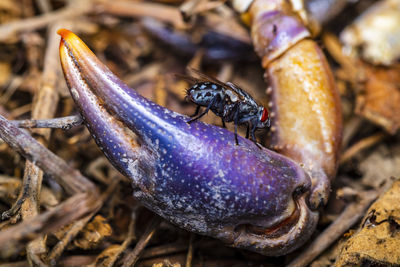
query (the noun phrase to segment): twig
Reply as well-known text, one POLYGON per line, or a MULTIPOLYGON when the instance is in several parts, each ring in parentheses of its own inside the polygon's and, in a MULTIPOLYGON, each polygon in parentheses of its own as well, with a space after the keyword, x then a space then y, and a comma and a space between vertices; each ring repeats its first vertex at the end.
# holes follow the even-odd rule
POLYGON ((22 106, 18 107, 14 109, 10 112, 10 118, 15 118, 20 116, 31 111, 31 109, 32 103, 29 103, 22 106))
POLYGON ((109 198, 110 194, 114 192, 116 187, 118 184, 119 180, 116 179, 111 183, 107 189, 101 196, 98 201, 99 201, 99 205, 87 216, 81 219, 74 223, 71 227, 65 234, 61 240, 55 245, 49 254, 47 258, 51 265, 54 266, 56 265, 56 261, 60 256, 66 247, 76 236, 85 226, 88 222, 97 212, 103 205, 103 203, 109 198))
POLYGON ((171 254, 175 254, 186 251, 188 248, 187 244, 183 243, 180 241, 166 245, 162 245, 155 247, 150 248, 145 250, 141 256, 142 259, 144 259, 160 257, 171 254))
POLYGON ((4 90, 1 96, 0 97, 0 105, 3 105, 9 101, 9 100, 16 91, 21 85, 23 82, 23 78, 20 76, 14 76, 11 80, 7 88, 6 89, 2 89, 4 90))
POLYGON ((128 254, 124 262, 123 267, 129 267, 134 265, 137 261, 138 260, 141 253, 151 239, 162 220, 161 221, 161 217, 155 216, 150 223, 147 228, 145 232, 140 238, 132 252, 128 254))
POLYGON ((98 257, 97 256, 96 262, 89 266, 97 266, 110 267, 114 266, 115 263, 119 257, 127 248, 135 237, 134 230, 135 223, 135 219, 133 218, 132 218, 129 225, 128 230, 128 232, 124 241, 118 248, 118 249, 113 250, 113 253, 110 253, 106 255, 109 257, 105 257, 102 252, 98 257), (101 263, 98 262, 100 257, 101 259, 101 263))
MULTIPOLYGON (((16 213, 21 212, 16 216, 22 218, 22 220, 28 220, 36 216, 37 216, 40 204, 39 203, 39 199, 41 189, 42 175, 42 171, 29 161, 26 161, 25 166, 23 182, 19 196, 16 202, 9 211, 4 212, 2 215, 2 219, 7 218, 7 216, 15 216, 10 212, 14 212, 16 213)), ((46 266, 37 255, 46 252, 45 243, 43 239, 40 237, 35 240, 29 243, 26 248, 27 252, 27 258, 31 265, 40 266, 46 266)))
MULTIPOLYGON (((54 88, 57 75, 54 73, 58 64, 52 59, 57 57, 57 41, 51 34, 46 51, 45 62, 41 85, 35 94, 34 101, 32 108, 32 118, 51 117, 54 115, 58 101, 58 94, 54 88)), ((11 208, 2 214, 3 219, 16 215, 24 220, 28 220, 38 215, 40 206, 40 195, 42 183, 43 173, 37 166, 28 160, 25 164, 23 183, 17 200, 11 208)), ((47 251, 45 243, 44 237, 39 237, 28 244, 26 248, 27 258, 31 265, 38 266, 45 266, 45 264, 38 255, 45 253, 47 251)), ((40 131, 36 131, 39 135, 37 140, 46 146, 51 132, 47 129, 40 131)), ((29 42, 26 46, 30 47, 29 42)))
POLYGON ((295 267, 306 266, 315 258, 327 248, 346 231, 353 225, 363 216, 365 211, 369 206, 378 196, 378 192, 374 190, 363 192, 362 196, 360 201, 348 205, 338 218, 315 239, 308 248, 306 248, 304 252, 289 264, 288 267, 295 267))
POLYGON ((76 220, 96 209, 97 209, 100 202, 97 195, 88 193, 78 193, 65 201, 51 210, 43 213, 29 220, 24 221, 18 225, 10 227, 0 232, 0 257, 5 258, 10 256, 16 253, 26 245, 26 243, 36 238, 41 235, 49 233, 59 229, 59 228, 76 220))
POLYGON ((187 21, 189 21, 191 16, 195 13, 195 10, 197 7, 201 2, 201 0, 190 0, 182 3, 179 8, 180 11, 184 20, 187 21))
MULTIPOLYGON (((58 47, 59 37, 55 34, 56 30, 62 26, 67 26, 61 21, 48 28, 48 42, 45 55, 44 68, 41 78, 40 88, 35 92, 32 108, 32 119, 50 118, 54 117, 59 99, 59 95, 56 89, 57 82, 62 75, 61 69, 59 65, 58 56, 58 47)), ((21 205, 20 213, 23 220, 27 220, 38 215, 40 206, 40 195, 42 183, 43 173, 36 165, 28 160, 25 165, 25 172, 21 193, 16 203, 10 211, 15 211, 19 210, 18 204, 21 205)), ((45 264, 38 255, 46 253, 47 250, 44 237, 41 237, 34 240, 27 245, 27 257, 31 265, 40 266, 45 266, 45 264)), ((33 131, 37 136, 39 142, 46 146, 50 137, 51 132, 50 129, 35 129, 33 131)))
MULTIPOLYGON (((39 255, 39 253, 34 253, 36 254, 29 255, 29 259, 28 261, 30 266, 41 267, 48 267, 48 265, 44 263, 41 259, 39 255)), ((30 246, 31 246, 31 243, 35 241, 34 239, 27 247, 27 251, 28 251, 30 246)))
POLYGON ((96 193, 97 189, 93 183, 85 177, 77 170, 71 167, 63 160, 47 149, 28 134, 27 132, 16 127, 2 116, 0 116, 0 137, 12 147, 16 151, 29 160, 33 162, 44 171, 54 177, 57 181, 70 195, 79 192, 91 192, 96 193))
POLYGON ((180 12, 178 8, 173 7, 161 4, 153 3, 149 3, 144 1, 140 2, 124 1, 100 1, 97 7, 100 11, 106 12, 110 14, 121 16, 147 17, 151 17, 159 20, 173 24, 175 28, 180 29, 186 28, 186 25, 183 20, 180 12))
MULTIPOLYGON (((109 164, 108 160, 104 157, 101 156, 96 159, 92 161, 86 169, 85 173, 91 177, 98 182, 108 186, 110 182, 109 178, 107 176, 104 172, 104 168, 109 168, 110 166, 110 162, 109 164)), ((127 178, 124 176, 120 176, 125 178, 127 178)))
MULTIPOLYGON (((1 220, 5 220, 10 218, 13 216, 20 210, 21 206, 27 197, 28 195, 28 190, 26 190, 21 186, 20 192, 17 199, 10 209, 2 213, 1 218, 1 220)), ((30 180, 31 176, 28 172, 25 172, 23 180, 24 180, 23 184, 29 183, 25 180, 30 180)), ((28 160, 27 163, 29 162, 28 160)))
POLYGON ((381 132, 379 133, 378 133, 363 139, 353 145, 344 152, 341 157, 338 164, 342 164, 348 161, 356 155, 361 151, 370 147, 376 144, 385 138, 388 134, 381 132))
POLYGON ((51 5, 49 1, 50 0, 36 0, 36 3, 38 7, 42 14, 43 13, 47 13, 51 11, 51 5))
POLYGON ((60 239, 50 252, 47 258, 47 259, 51 266, 56 266, 57 260, 60 256, 64 250, 65 248, 76 236, 85 226, 88 222, 93 216, 96 211, 97 213, 97 209, 89 215, 73 223, 66 233, 64 235, 61 240, 60 239))
MULTIPOLYGON (((39 212, 40 203, 40 195, 42 183, 43 172, 36 166, 30 161, 26 161, 23 182, 21 190, 22 197, 17 200, 22 200, 20 212, 22 220, 28 220, 37 216, 39 212)), ((46 252, 46 248, 45 241, 43 237, 39 237, 28 244, 26 248, 28 260, 32 266, 46 266, 38 256, 39 255, 46 252)), ((17 201, 17 205, 18 203, 21 201, 17 201)))
POLYGON ((171 254, 175 254, 187 251, 188 247, 187 243, 183 243, 180 241, 174 243, 170 243, 166 245, 162 245, 149 248, 144 251, 141 256, 141 259, 145 259, 161 257, 167 255, 171 254))
POLYGON ((11 121, 16 127, 23 128, 59 128, 65 130, 71 129, 71 128, 82 124, 83 121, 81 116, 79 115, 71 115, 73 116, 68 116, 59 118, 47 119, 37 119, 17 120, 11 121))
POLYGON ((363 119, 359 117, 356 117, 352 118, 346 122, 345 123, 343 127, 343 135, 341 145, 343 149, 346 148, 351 140, 358 131, 363 124, 363 119))
MULTIPOLYGON (((89 212, 98 208, 99 203, 97 190, 94 184, 76 170, 67 165, 63 160, 48 150, 25 131, 19 129, 0 115, 0 137, 10 145, 15 150, 44 170, 47 173, 53 176, 64 188, 70 194, 88 191, 88 194, 78 194, 52 210, 28 219, 19 225, 10 228, 0 233, 0 256, 6 257, 13 254, 29 241, 38 238, 40 234, 45 234, 72 221, 80 218, 89 212), (77 204, 75 198, 79 198, 79 202, 77 204), (81 207, 82 203, 86 206, 81 207)), ((37 259, 40 266, 41 262, 36 256, 38 251, 33 247, 28 247, 29 253, 32 254, 31 261, 37 259)), ((36 182, 34 187, 30 187, 36 192, 41 183, 36 182)), ((36 204, 37 193, 32 193, 35 202, 36 204)), ((36 215, 38 210, 30 209, 30 211, 35 211, 31 215, 36 215)), ((30 171, 39 170, 35 168, 29 168, 30 171)), ((36 175, 34 177, 38 178, 40 176, 36 175)))
POLYGON ((91 1, 73 1, 73 4, 68 5, 67 7, 38 16, 12 22, 0 25, 0 42, 5 41, 13 35, 25 31, 32 31, 46 26, 57 21, 79 16, 89 12, 91 7, 91 1))
POLYGON ((185 2, 181 4, 180 8, 179 8, 185 21, 189 21, 191 16, 192 16, 198 13, 202 13, 210 10, 215 9, 223 5, 225 1, 226 0, 218 1, 209 1, 195 0, 191 0, 189 1, 185 1, 185 2))
POLYGON ((193 266, 192 265, 193 253, 193 242, 195 235, 196 234, 192 233, 190 235, 189 244, 186 260, 186 265, 184 266, 189 267, 193 266))

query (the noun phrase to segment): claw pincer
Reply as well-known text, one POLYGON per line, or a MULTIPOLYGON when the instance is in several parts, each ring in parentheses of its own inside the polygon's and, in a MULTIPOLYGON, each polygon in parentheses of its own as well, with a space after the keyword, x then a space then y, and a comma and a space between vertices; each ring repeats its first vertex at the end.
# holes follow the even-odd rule
POLYGON ((134 195, 147 207, 164 218, 188 230, 218 238, 233 246, 248 249, 267 255, 281 255, 293 250, 303 244, 314 230, 317 218, 316 214, 308 209, 305 200, 311 185, 309 177, 298 164, 288 158, 266 149, 257 149, 251 141, 240 137, 240 146, 235 145, 233 132, 197 121, 188 125, 188 117, 166 109, 141 96, 122 82, 104 66, 78 37, 68 30, 58 30, 62 38, 60 45, 60 57, 65 76, 73 98, 86 124, 97 144, 115 167, 133 181, 134 195))
POLYGON ((307 18, 302 17, 303 13, 296 9, 294 3, 302 5, 303 0, 234 0, 234 4, 245 14, 250 25, 253 43, 255 50, 262 60, 262 65, 265 69, 265 77, 270 86, 267 92, 270 96, 270 106, 272 120, 271 133, 269 143, 273 149, 301 164, 310 177, 312 183, 310 196, 308 200, 310 207, 315 210, 327 203, 330 190, 330 181, 335 177, 336 173, 341 140, 342 123, 340 97, 334 82, 332 71, 323 53, 315 41, 311 40, 311 34, 306 25, 307 18))

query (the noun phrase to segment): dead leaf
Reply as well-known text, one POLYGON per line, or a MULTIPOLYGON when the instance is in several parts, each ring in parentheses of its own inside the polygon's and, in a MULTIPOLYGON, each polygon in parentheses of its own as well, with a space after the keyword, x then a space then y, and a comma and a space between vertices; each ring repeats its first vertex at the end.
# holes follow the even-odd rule
POLYGON ((17 198, 21 185, 21 180, 17 178, 4 176, 0 176, 0 198, 1 200, 11 204, 17 198))
POLYGON ((364 87, 358 94, 356 100, 356 113, 366 118, 376 124, 382 126, 389 134, 395 134, 400 126, 400 90, 399 86, 400 82, 400 66, 393 66, 389 68, 376 67, 365 65, 366 81, 364 87))
POLYGON ((360 161, 359 170, 363 173, 362 184, 375 188, 379 188, 380 185, 391 177, 400 177, 400 146, 397 145, 389 147, 386 145, 380 145, 367 157, 361 162, 360 161))
POLYGON ((82 232, 78 237, 78 238, 74 240, 74 245, 81 248, 86 249, 90 249, 95 247, 106 237, 111 235, 112 231, 111 226, 107 223, 105 218, 98 214, 91 222, 86 225, 82 232))
POLYGON ((168 260, 164 260, 163 262, 153 264, 152 267, 180 267, 182 266, 178 263, 172 263, 168 260))

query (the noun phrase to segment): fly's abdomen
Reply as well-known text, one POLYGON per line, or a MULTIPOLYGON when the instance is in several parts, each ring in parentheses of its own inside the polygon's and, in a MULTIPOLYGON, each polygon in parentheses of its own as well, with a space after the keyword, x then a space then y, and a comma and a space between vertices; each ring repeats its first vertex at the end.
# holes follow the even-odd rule
POLYGON ((216 98, 214 101, 216 102, 220 102, 219 99, 222 99, 223 91, 224 89, 220 86, 210 82, 200 82, 202 83, 197 83, 190 88, 188 89, 187 94, 188 98, 197 105, 206 106, 210 105, 211 102, 212 104, 213 99, 216 98))

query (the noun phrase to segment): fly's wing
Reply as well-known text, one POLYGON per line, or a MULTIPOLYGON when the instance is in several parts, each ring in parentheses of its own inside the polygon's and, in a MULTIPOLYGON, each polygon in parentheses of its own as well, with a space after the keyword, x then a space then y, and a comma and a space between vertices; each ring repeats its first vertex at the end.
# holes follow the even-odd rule
POLYGON ((229 90, 235 93, 240 100, 246 100, 250 104, 256 106, 257 106, 257 104, 251 95, 246 92, 243 90, 238 86, 230 82, 225 83, 213 77, 207 75, 203 73, 198 70, 192 68, 188 68, 188 71, 192 73, 197 77, 177 74, 177 76, 182 78, 189 82, 193 83, 206 82, 210 82, 218 85, 227 90, 229 90))
POLYGON ((252 96, 248 93, 242 89, 238 86, 230 82, 227 82, 226 85, 227 86, 238 95, 240 99, 245 100, 251 104, 255 106, 257 106, 257 104, 252 96))
POLYGON ((229 89, 229 87, 224 83, 213 77, 207 75, 203 73, 198 70, 192 68, 188 68, 189 72, 190 72, 196 75, 195 76, 199 77, 197 80, 201 82, 210 82, 218 85, 224 88, 229 89))
POLYGON ((193 73, 193 75, 175 74, 175 76, 180 78, 184 80, 193 85, 199 83, 205 82, 209 82, 215 84, 216 84, 224 88, 229 89, 229 87, 224 83, 213 77, 207 75, 195 69, 189 68, 188 67, 188 71, 191 73, 193 73))
POLYGON ((188 69, 188 70, 198 76, 200 81, 203 82, 211 82, 218 85, 227 90, 229 90, 237 95, 238 99, 242 101, 246 99, 247 98, 251 99, 252 103, 256 104, 256 103, 252 97, 246 92, 241 89, 241 88, 230 82, 225 83, 213 77, 207 75, 195 69, 189 68, 188 69))
POLYGON ((191 87, 200 82, 199 80, 194 77, 187 75, 179 74, 177 73, 173 75, 187 82, 192 86, 188 88, 186 88, 185 92, 186 96, 186 100, 189 95, 189 90, 190 92, 191 87))
POLYGON ((195 78, 195 77, 188 75, 187 75, 176 73, 175 76, 193 85, 194 84, 201 82, 201 80, 195 78))

